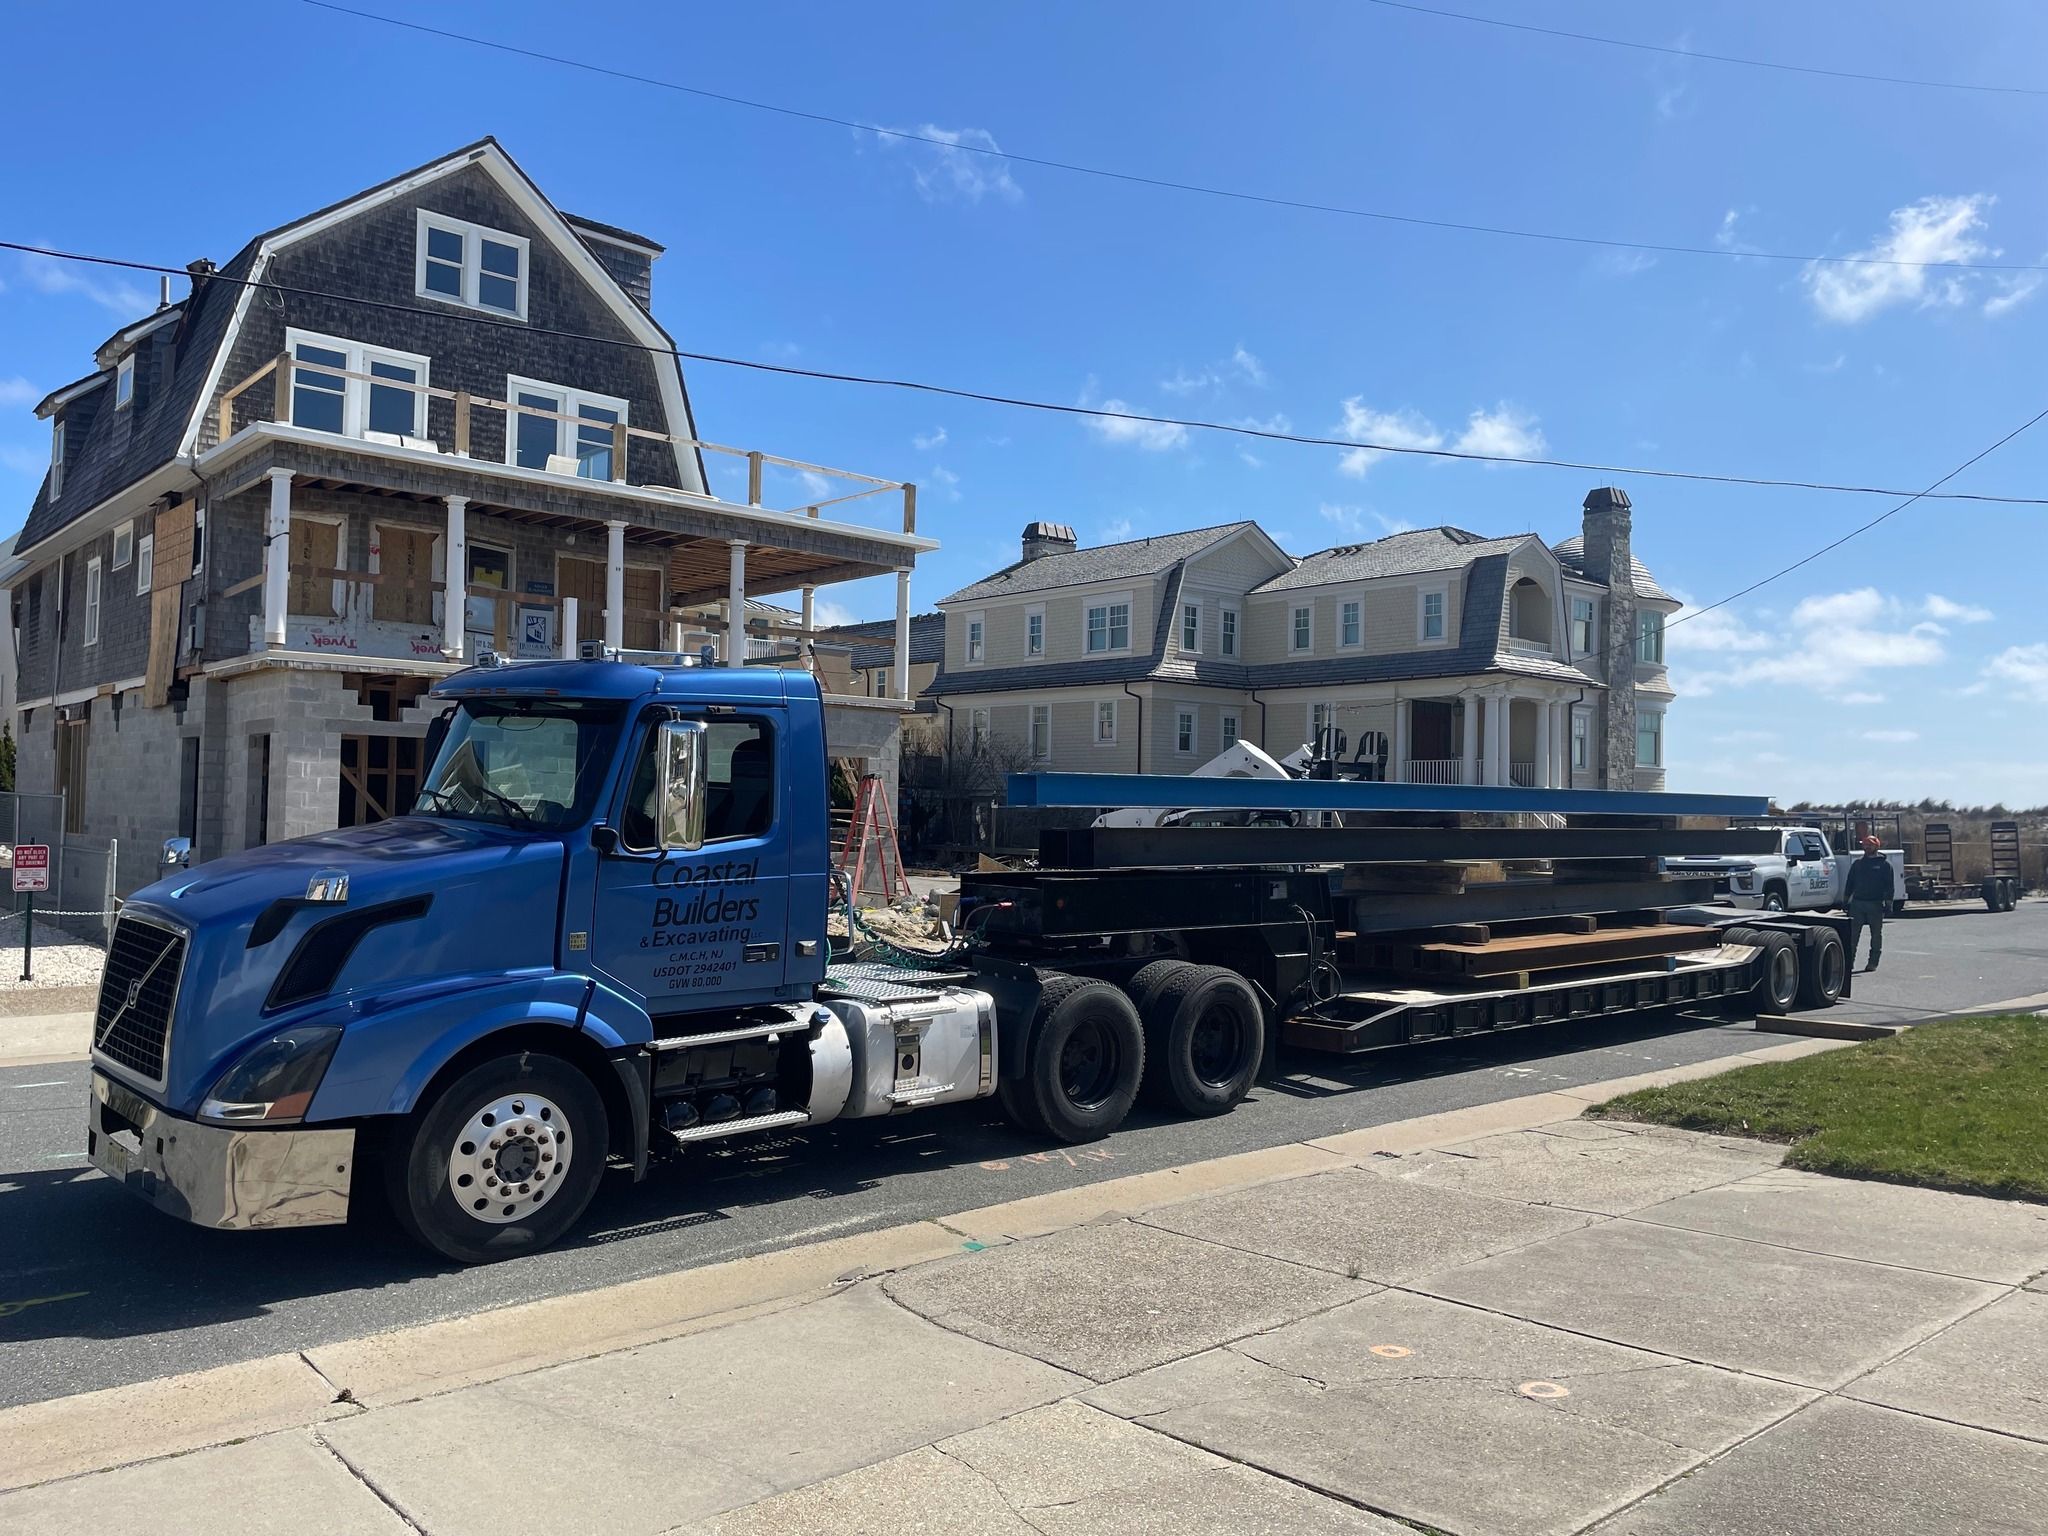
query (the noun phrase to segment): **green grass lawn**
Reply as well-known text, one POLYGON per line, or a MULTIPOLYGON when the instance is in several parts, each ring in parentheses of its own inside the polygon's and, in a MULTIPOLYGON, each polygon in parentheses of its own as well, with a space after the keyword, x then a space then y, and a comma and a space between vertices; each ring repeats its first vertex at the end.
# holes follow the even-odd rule
POLYGON ((2048 1202, 2048 1019, 2019 1015, 1973 1018, 1916 1027, 1889 1038, 1791 1061, 1747 1066, 1718 1076, 1630 1093, 1588 1109, 1588 1116, 1643 1121, 1702 1131, 1791 1142, 1786 1165, 1821 1173, 1910 1184, 1969 1193, 2048 1202))

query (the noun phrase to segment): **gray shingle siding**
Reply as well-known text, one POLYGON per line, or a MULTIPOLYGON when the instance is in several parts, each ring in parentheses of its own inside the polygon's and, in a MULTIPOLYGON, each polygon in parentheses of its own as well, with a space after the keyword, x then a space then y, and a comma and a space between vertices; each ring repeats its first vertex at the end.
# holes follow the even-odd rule
POLYGON ((1528 535, 1488 539, 1446 527, 1409 531, 1367 544, 1336 547, 1304 557, 1294 567, 1251 589, 1258 594, 1397 576, 1457 571, 1489 555, 1505 554, 1525 541, 1528 535))

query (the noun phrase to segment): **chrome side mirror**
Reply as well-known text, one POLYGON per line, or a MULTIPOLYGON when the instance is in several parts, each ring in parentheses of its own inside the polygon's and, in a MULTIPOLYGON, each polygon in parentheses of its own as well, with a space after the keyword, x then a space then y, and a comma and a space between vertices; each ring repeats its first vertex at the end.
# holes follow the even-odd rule
POLYGON ((703 845, 707 811, 706 794, 708 775, 708 727, 701 721, 667 721, 658 726, 656 811, 660 845, 664 851, 695 851, 703 845))
POLYGON ((180 836, 166 839, 162 845, 161 860, 162 866, 166 868, 179 868, 190 867, 192 852, 192 839, 180 836))

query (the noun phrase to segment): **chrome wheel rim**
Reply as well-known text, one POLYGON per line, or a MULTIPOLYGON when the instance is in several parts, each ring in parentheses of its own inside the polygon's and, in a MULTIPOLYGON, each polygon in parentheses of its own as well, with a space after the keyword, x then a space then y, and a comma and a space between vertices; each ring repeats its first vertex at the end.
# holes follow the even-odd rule
POLYGON ((571 1130, 561 1109, 547 1098, 531 1093, 508 1094, 480 1106, 455 1137, 448 1156, 448 1186, 459 1207, 476 1220, 500 1226, 530 1215, 554 1194, 568 1168, 571 1156, 571 1130))

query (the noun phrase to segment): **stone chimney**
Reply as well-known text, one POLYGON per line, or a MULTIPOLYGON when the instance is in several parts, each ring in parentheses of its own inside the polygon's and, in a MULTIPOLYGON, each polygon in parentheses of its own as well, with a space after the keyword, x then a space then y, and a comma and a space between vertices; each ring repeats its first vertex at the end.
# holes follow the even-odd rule
POLYGON ((1022 560, 1027 563, 1049 555, 1071 552, 1077 547, 1077 539, 1074 529, 1068 525, 1042 521, 1026 524, 1022 534, 1022 560))
POLYGON ((1631 546, 1631 504, 1626 492, 1614 486, 1590 490, 1583 503, 1583 565, 1585 576, 1608 587, 1600 652, 1595 670, 1609 685, 1601 716, 1601 783, 1606 789, 1633 789, 1636 754, 1636 699, 1634 683, 1637 613, 1631 546))

